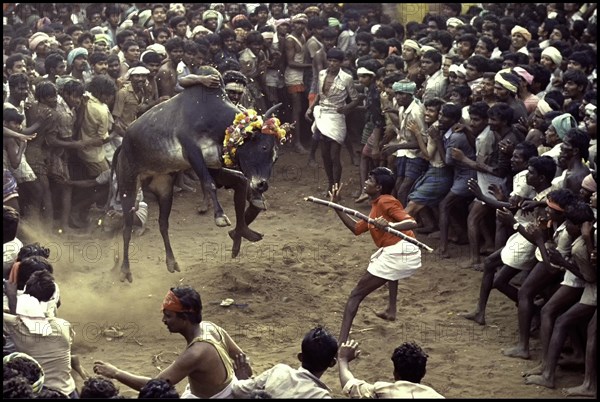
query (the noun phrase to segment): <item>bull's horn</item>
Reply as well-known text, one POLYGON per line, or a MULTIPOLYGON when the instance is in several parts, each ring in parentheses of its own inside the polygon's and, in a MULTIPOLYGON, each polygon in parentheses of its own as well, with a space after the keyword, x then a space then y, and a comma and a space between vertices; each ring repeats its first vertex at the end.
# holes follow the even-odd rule
POLYGON ((271 116, 273 114, 281 107, 282 103, 277 103, 279 104, 274 105, 270 108, 269 108, 265 114, 265 119, 269 119, 271 116))

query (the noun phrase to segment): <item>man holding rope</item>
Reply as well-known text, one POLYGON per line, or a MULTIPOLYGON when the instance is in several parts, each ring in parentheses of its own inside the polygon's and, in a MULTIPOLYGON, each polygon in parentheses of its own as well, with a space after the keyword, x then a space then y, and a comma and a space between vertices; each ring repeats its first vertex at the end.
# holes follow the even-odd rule
MULTIPOLYGON (((340 335, 338 339, 340 345, 347 340, 353 320, 363 299, 389 281, 389 297, 387 309, 375 315, 386 320, 395 321, 397 309, 396 303, 398 284, 398 280, 410 277, 421 265, 421 251, 418 246, 404 239, 386 232, 383 228, 388 227, 401 231, 406 235, 414 238, 414 234, 411 229, 418 227, 416 221, 406 213, 401 203, 391 195, 395 184, 395 179, 391 170, 384 167, 377 167, 370 172, 364 186, 364 191, 368 196, 372 205, 369 217, 375 220, 373 224, 367 222, 363 220, 357 221, 345 212, 336 209, 336 212, 344 224, 356 235, 369 231, 375 243, 379 248, 371 257, 367 270, 353 289, 347 301, 343 316, 340 335)), ((340 199, 341 185, 335 184, 329 194, 331 202, 337 203, 340 199)))

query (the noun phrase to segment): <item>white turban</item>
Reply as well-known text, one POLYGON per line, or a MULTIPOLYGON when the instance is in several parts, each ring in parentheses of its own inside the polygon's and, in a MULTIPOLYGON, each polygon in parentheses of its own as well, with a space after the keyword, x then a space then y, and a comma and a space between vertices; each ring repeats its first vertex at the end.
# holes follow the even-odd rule
POLYGON ((541 56, 546 56, 548 57, 553 61, 556 66, 560 66, 562 62, 562 56, 559 50, 552 46, 548 46, 550 47, 547 47, 542 51, 541 56))

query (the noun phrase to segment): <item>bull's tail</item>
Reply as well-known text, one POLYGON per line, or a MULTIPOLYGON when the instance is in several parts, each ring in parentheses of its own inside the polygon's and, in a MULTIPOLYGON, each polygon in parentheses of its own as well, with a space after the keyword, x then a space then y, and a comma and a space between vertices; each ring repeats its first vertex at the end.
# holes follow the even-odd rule
POLYGON ((104 207, 106 213, 110 208, 110 203, 114 196, 119 193, 118 182, 117 179, 116 194, 113 183, 115 172, 117 170, 118 162, 118 158, 121 151, 122 145, 119 145, 114 152, 112 161, 111 166, 111 170, 109 180, 109 193, 106 205, 104 207))

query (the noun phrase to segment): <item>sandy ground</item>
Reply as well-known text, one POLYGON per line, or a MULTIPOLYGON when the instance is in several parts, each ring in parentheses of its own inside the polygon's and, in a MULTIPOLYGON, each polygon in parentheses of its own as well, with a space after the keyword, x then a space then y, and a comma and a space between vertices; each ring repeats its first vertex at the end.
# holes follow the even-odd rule
MULTIPOLYGON (((296 366, 301 339, 308 330, 320 323, 338 336, 345 299, 366 267, 369 255, 376 249, 368 233, 355 238, 329 208, 304 201, 305 196, 324 197, 326 182, 323 168, 307 168, 305 156, 283 151, 276 165, 267 196, 271 207, 255 221, 251 228, 265 234, 259 243, 243 242, 240 257, 234 260, 230 257, 231 242, 226 229, 215 227, 211 211, 204 216, 197 213, 199 193, 176 193, 170 221, 172 246, 181 268, 181 273, 168 273, 164 261, 164 247, 158 228, 156 203, 150 199, 149 229, 142 237, 132 239, 132 257, 133 284, 119 282, 113 259, 123 245, 120 238, 98 240, 82 238, 41 239, 51 250, 63 303, 58 314, 71 322, 76 330, 73 352, 79 354, 83 365, 90 373, 94 360, 101 359, 133 372, 153 376, 169 364, 186 345, 181 335, 171 335, 161 321, 160 303, 170 286, 189 284, 201 292, 205 319, 223 326, 249 355, 255 371, 260 372, 280 362, 296 366), (112 339, 102 336, 102 330, 112 326, 124 331, 124 337, 112 339), (247 307, 222 307, 217 304, 224 298, 233 298, 238 303, 248 303, 247 307)), ((397 321, 387 323, 373 314, 385 306, 387 295, 385 286, 364 300, 354 321, 352 337, 361 343, 362 356, 350 365, 356 376, 370 381, 393 380, 391 354, 395 347, 406 341, 416 341, 430 355, 424 382, 449 398, 562 398, 560 388, 578 385, 582 382, 583 367, 558 370, 556 391, 523 383, 522 373, 536 362, 504 357, 500 350, 515 344, 517 335, 516 310, 514 304, 494 290, 491 295, 486 326, 480 326, 457 315, 473 308, 477 299, 481 273, 458 267, 467 257, 467 247, 451 245, 452 260, 440 260, 433 254, 424 255, 422 268, 411 278, 400 282, 397 321)), ((369 204, 355 205, 350 194, 358 187, 358 168, 351 166, 345 150, 343 182, 350 182, 341 203, 368 214, 369 204)), ((323 379, 338 397, 342 396, 336 367, 325 373, 323 379)), ((219 190, 219 196, 228 215, 234 220, 231 191, 219 190)), ((539 339, 532 340, 533 358, 539 358, 539 339)), ((138 395, 126 386, 119 385, 123 395, 138 395)), ((438 241, 420 236, 421 240, 435 248, 438 241)), ((180 392, 186 384, 182 381, 177 387, 180 392)))

